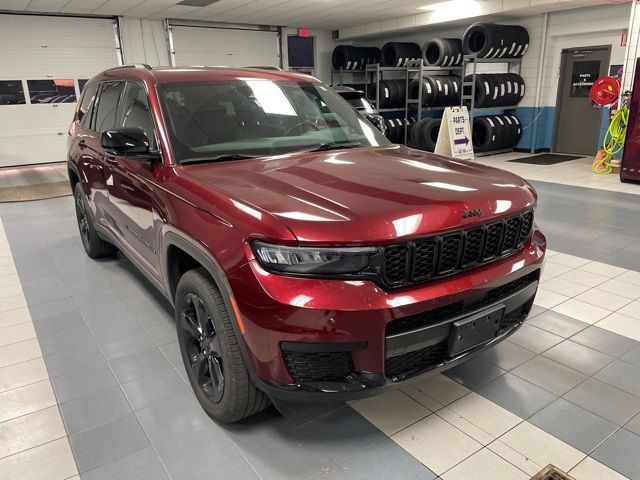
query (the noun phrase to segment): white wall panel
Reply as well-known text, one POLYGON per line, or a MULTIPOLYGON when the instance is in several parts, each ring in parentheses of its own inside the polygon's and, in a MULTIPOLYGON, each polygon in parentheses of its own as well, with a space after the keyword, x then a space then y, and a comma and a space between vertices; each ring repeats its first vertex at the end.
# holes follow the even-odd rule
POLYGON ((277 33, 269 31, 196 27, 172 26, 176 66, 192 65, 229 66, 279 66, 278 47, 278 37, 277 33))

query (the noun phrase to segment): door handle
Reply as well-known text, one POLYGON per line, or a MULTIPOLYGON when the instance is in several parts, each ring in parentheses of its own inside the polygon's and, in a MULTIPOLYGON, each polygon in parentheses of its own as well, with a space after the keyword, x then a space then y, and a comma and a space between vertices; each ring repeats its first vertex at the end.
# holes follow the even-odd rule
POLYGON ((106 159, 106 163, 113 166, 117 165, 118 163, 116 159, 112 157, 107 157, 106 159))
POLYGON ((78 143, 79 148, 83 149, 87 147, 86 143, 84 139, 81 139, 78 143))

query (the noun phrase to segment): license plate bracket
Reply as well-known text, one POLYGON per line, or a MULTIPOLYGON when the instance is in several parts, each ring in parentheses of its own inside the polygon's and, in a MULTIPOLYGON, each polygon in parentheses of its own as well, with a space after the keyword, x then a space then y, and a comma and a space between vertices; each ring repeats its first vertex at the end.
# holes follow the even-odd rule
POLYGON ((498 305, 469 316, 454 322, 452 326, 448 341, 448 352, 450 357, 458 355, 477 346, 490 340, 496 336, 499 329, 500 323, 504 315, 505 305, 498 305))

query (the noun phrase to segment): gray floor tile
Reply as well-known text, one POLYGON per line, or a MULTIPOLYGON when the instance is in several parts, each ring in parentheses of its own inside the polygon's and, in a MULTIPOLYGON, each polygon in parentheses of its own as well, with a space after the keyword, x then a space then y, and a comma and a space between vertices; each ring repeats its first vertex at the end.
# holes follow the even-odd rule
POLYGON ((554 361, 542 356, 538 356, 513 370, 512 373, 559 396, 567 392, 586 379, 587 376, 554 361))
POLYGON ((536 413, 555 400, 557 396, 510 373, 506 373, 478 390, 479 394, 517 415, 525 419, 536 413))
POLYGON ((80 346, 90 345, 95 343, 95 339, 87 326, 85 325, 72 330, 39 336, 38 338, 42 351, 45 356, 57 353, 76 349, 80 346))
POLYGON ((153 443, 172 479, 188 479, 225 478, 221 475, 214 475, 218 470, 235 459, 242 459, 238 451, 226 435, 221 427, 212 421, 197 425, 189 430, 172 436, 164 436, 153 443))
POLYGON ((585 409, 621 426, 631 419, 635 415, 640 411, 640 398, 635 396, 592 378, 590 378, 566 394, 564 398, 580 406, 585 409))
POLYGON ((479 356, 503 369, 508 371, 524 363, 534 357, 536 354, 526 349, 508 341, 504 341, 484 352, 479 356))
POLYGON ((160 460, 155 452, 151 447, 147 447, 132 454, 111 462, 92 470, 82 473, 82 480, 168 480, 169 478, 160 460))
POLYGON ((531 325, 525 324, 514 334, 507 340, 536 353, 541 353, 559 343, 564 339, 561 337, 531 325))
POLYGON ((640 398, 640 367, 630 364, 620 360, 616 360, 595 375, 595 378, 634 395, 640 398))
POLYGON ((90 344, 61 352, 45 356, 45 361, 50 377, 54 377, 67 374, 73 371, 91 364, 103 364, 105 361, 97 343, 90 343, 90 344))
POLYGON ((61 314, 74 311, 79 308, 72 298, 66 298, 64 299, 58 300, 51 302, 35 305, 29 304, 29 308, 33 322, 39 320, 52 316, 60 315, 61 314))
POLYGON ((136 380, 122 384, 122 387, 129 401, 136 411, 163 399, 168 399, 177 396, 181 398, 190 398, 193 394, 190 386, 185 383, 174 369, 171 367, 159 372, 151 374, 136 380))
POLYGON ((430 470, 410 454, 390 439, 387 439, 360 454, 340 464, 339 468, 346 473, 350 479, 357 480, 386 479, 421 480, 433 480, 438 476, 430 470))
POLYGON ((59 407, 63 417, 68 433, 73 434, 103 424, 113 421, 117 418, 132 414, 132 410, 123 393, 119 385, 106 389, 97 391, 60 404, 59 407))
POLYGON ((343 406, 333 412, 284 434, 291 439, 297 438, 299 442, 311 447, 317 448, 336 464, 346 460, 369 448, 388 437, 370 423, 349 406, 343 406))
POLYGON ((533 305, 529 313, 528 318, 529 319, 531 319, 535 317, 541 313, 546 311, 548 310, 538 305, 533 305))
POLYGON ((494 364, 489 362, 478 356, 444 372, 446 376, 464 385, 470 389, 477 389, 485 385, 494 379, 505 373, 505 371, 494 364))
POLYGON ((163 323, 147 328, 146 331, 156 345, 160 346, 171 343, 176 341, 177 337, 176 328, 173 322, 171 324, 163 323))
POLYGON ((116 377, 120 383, 124 383, 134 380, 170 367, 170 365, 166 358, 158 348, 153 348, 141 352, 117 358, 109 362, 113 370, 116 377))
POLYGON ((287 436, 289 432, 298 427, 299 425, 282 415, 275 407, 271 406, 264 411, 258 414, 235 423, 225 426, 225 430, 227 434, 240 450, 249 446, 258 446, 267 442, 278 438, 287 436))
POLYGON ((189 431, 197 426, 211 423, 212 421, 202 408, 194 396, 186 393, 183 395, 176 395, 163 398, 148 406, 137 411, 138 418, 145 432, 152 443, 158 442, 165 438, 171 438, 189 431))
POLYGON ((106 362, 103 361, 80 366, 66 374, 55 377, 51 379, 58 402, 61 403, 113 386, 117 384, 116 380, 106 362))
POLYGON ((624 428, 636 434, 636 435, 640 435, 640 414, 638 414, 625 425, 624 428))
POLYGON ((567 340, 546 351, 543 355, 548 358, 588 375, 593 375, 610 363, 615 360, 615 358, 586 346, 576 343, 571 340, 567 340))
POLYGON ((640 367, 640 346, 637 347, 631 350, 621 357, 621 359, 625 361, 633 364, 640 367))
POLYGON ((588 454, 601 443, 618 429, 617 425, 598 416, 563 399, 559 399, 529 418, 529 422, 583 452, 588 454))
POLYGON ((570 338, 571 340, 612 356, 618 357, 638 346, 639 342, 631 339, 603 329, 596 326, 591 326, 570 338))
POLYGON ((599 447, 595 450, 591 456, 595 459, 629 478, 634 479, 640 478, 640 455, 637 454, 640 452, 640 436, 623 429, 620 429, 599 447))
POLYGON ((562 337, 567 338, 588 327, 589 324, 551 310, 548 310, 531 319, 527 323, 549 332, 562 337))
POLYGON ((157 308, 149 308, 133 313, 133 316, 136 318, 143 328, 147 328, 161 324, 170 322, 171 324, 175 325, 173 315, 173 313, 163 308, 157 308))
POLYGON ((111 337, 100 342, 101 348, 106 359, 111 360, 150 349, 155 347, 154 343, 148 335, 142 329, 138 327, 139 329, 132 332, 126 332, 118 333, 116 338, 111 337))
POLYGON ((57 276, 49 277, 41 277, 26 281, 21 281, 22 287, 29 304, 34 305, 56 301, 71 297, 71 292, 68 287, 68 284, 62 281, 61 277, 57 276))
POLYGON ((39 336, 47 336, 52 334, 65 332, 71 330, 77 330, 86 327, 85 320, 78 310, 76 310, 38 320, 33 320, 34 326, 39 336))
POLYGON ((132 454, 149 446, 149 442, 147 438, 134 415, 129 415, 113 421, 70 436, 70 441, 73 448, 79 471, 82 472, 93 469, 132 454))

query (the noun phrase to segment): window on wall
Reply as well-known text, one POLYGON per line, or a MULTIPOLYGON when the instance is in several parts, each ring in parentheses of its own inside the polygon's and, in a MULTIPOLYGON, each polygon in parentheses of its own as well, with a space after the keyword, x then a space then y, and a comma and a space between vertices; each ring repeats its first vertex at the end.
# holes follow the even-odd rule
POLYGON ((72 103, 76 101, 76 94, 73 79, 54 79, 52 80, 27 80, 29 93, 32 104, 47 103, 72 103))
POLYGON ((82 93, 86 84, 88 81, 88 79, 78 79, 79 93, 82 93))
POLYGON ((288 56, 288 64, 290 68, 311 68, 315 67, 314 42, 314 37, 309 36, 305 37, 294 35, 289 35, 287 40, 288 56))
POLYGON ((22 84, 21 80, 4 80, 0 82, 0 105, 4 105, 25 104, 25 98, 22 84))

